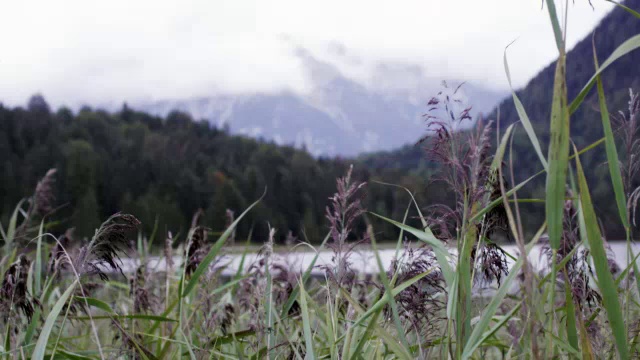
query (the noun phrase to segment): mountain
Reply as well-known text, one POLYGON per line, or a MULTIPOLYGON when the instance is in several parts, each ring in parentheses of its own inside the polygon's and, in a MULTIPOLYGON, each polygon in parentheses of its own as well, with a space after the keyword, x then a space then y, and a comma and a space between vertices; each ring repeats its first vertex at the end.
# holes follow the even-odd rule
MULTIPOLYGON (((408 193, 375 181, 397 184, 413 190, 419 205, 451 204, 454 200, 443 183, 434 181, 438 169, 419 146, 410 144, 394 150, 383 150, 409 140, 414 143, 426 133, 419 115, 428 110, 424 100, 440 89, 421 79, 420 67, 401 65, 380 65, 376 90, 343 76, 335 67, 300 50, 299 55, 305 62, 315 87, 308 93, 255 94, 239 96, 222 95, 205 99, 149 104, 139 112, 127 106, 112 112, 86 108, 76 112, 63 108, 53 112, 41 96, 34 96, 25 108, 0 106, 0 213, 0 223, 7 224, 17 203, 32 193, 39 179, 51 168, 57 168, 55 189, 41 197, 62 206, 48 218, 56 222, 49 231, 60 234, 68 227, 76 227, 77 236, 90 236, 103 219, 117 211, 131 212, 142 219, 145 233, 152 233, 155 221, 160 232, 170 231, 183 236, 194 213, 205 210, 200 222, 218 232, 225 228, 227 208, 239 214, 267 190, 265 197, 241 222, 238 239, 251 233, 256 242, 267 238, 269 225, 277 228, 280 241, 290 232, 298 238, 320 243, 328 227, 324 216, 330 197, 335 191, 335 181, 353 162, 355 180, 368 182, 364 204, 369 211, 402 220, 410 200, 408 193), (313 156, 306 150, 285 144, 304 144, 315 154, 358 153, 366 149, 381 150, 350 158, 313 156), (169 110, 175 108, 189 108, 198 119, 208 114, 211 122, 197 121, 186 112, 169 110), (394 126, 382 121, 395 118, 394 126), (239 133, 263 137, 257 139, 239 133)), ((593 199, 608 238, 619 238, 623 233, 617 215, 602 147, 581 155, 593 199)), ((613 114, 628 109, 629 87, 640 92, 640 50, 622 57, 602 74, 609 107, 613 114)), ((518 93, 546 152, 554 64, 548 65, 518 93)), ((640 20, 617 8, 596 27, 595 45, 601 62, 623 41, 640 32, 640 20)), ((578 43, 568 54, 567 64, 569 95, 572 99, 593 74, 591 36, 578 43)), ((571 137, 582 148, 602 136, 602 126, 593 91, 571 121, 571 137)), ((509 180, 512 186, 542 168, 521 126, 515 132, 513 147, 514 181, 509 180)), ((525 231, 534 231, 544 219, 544 206, 534 201, 520 205, 525 231)), ((499 105, 501 129, 519 120, 511 99, 507 98, 499 105)), ((544 198, 544 179, 542 175, 518 192, 519 198, 544 198)), ((371 218, 378 239, 396 239, 398 235, 393 225, 371 218)), ((473 86, 466 86, 464 95, 471 104, 482 103, 494 95, 481 96, 473 86)), ((420 227, 416 211, 409 213, 407 222, 420 227)), ((630 8, 640 9, 640 0, 627 1, 630 8)), ((484 118, 497 119, 497 108, 484 118)), ((640 178, 635 178, 633 186, 640 184, 640 178)))
MULTIPOLYGON (((315 155, 336 156, 352 156, 363 153, 397 148, 424 131, 424 122, 425 100, 439 90, 441 80, 426 77, 421 67, 408 64, 378 64, 373 71, 371 84, 365 85, 344 75, 335 64, 320 60, 304 49, 297 49, 296 54, 303 67, 310 90, 304 94, 290 92, 229 95, 222 94, 204 98, 134 103, 135 107, 156 115, 164 116, 174 109, 190 113, 197 119, 207 119, 218 126, 228 126, 231 133, 263 138, 277 143, 303 147, 315 155)), ((474 99, 474 111, 488 112, 507 93, 486 89, 468 83, 463 89, 465 97, 474 99)))
MULTIPOLYGON (((640 33, 640 20, 617 6, 594 29, 595 38, 588 36, 579 42, 567 53, 567 83, 569 100, 573 100, 595 72, 593 57, 593 38, 600 64, 624 41, 640 33)), ((549 141, 549 126, 555 67, 555 61, 544 68, 521 89, 516 92, 530 119, 542 147, 542 153, 546 154, 549 141)), ((640 93, 640 50, 635 50, 619 59, 602 73, 602 78, 608 106, 614 120, 623 112, 628 114, 630 90, 640 93)), ((588 176, 596 207, 599 211, 604 228, 611 237, 618 238, 625 235, 617 219, 617 211, 610 197, 613 192, 611 187, 603 148, 580 155, 583 164, 589 171, 588 176)), ((583 148, 604 137, 596 92, 594 87, 581 106, 571 117, 571 138, 578 148, 583 148)), ((363 155, 359 159, 375 172, 392 166, 399 171, 411 171, 434 167, 425 157, 424 150, 418 146, 408 145, 399 149, 363 155)), ((513 148, 513 161, 516 184, 542 170, 542 166, 523 128, 520 124, 516 129, 513 148)), ((501 130, 520 120, 512 99, 509 95, 485 117, 491 120, 499 119, 501 130)), ((534 230, 544 219, 544 207, 525 204, 524 223, 534 230)), ((528 184, 520 193, 521 197, 544 198, 544 177, 539 177, 536 181, 528 184)), ((636 10, 640 9, 640 0, 627 0, 624 5, 636 10)), ((634 180, 634 186, 640 185, 640 178, 634 180)))

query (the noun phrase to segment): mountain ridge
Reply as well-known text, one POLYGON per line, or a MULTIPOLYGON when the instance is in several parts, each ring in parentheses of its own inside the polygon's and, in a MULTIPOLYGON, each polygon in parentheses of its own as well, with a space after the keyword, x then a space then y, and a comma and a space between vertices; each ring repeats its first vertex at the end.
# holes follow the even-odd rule
MULTIPOLYGON (((391 150, 405 144, 407 139, 424 130, 422 116, 427 99, 439 88, 441 80, 426 78, 421 68, 408 64, 379 64, 375 82, 379 87, 366 86, 344 75, 335 64, 320 60, 304 49, 299 49, 296 53, 302 63, 311 86, 308 93, 302 94, 289 91, 232 95, 226 94, 190 99, 132 103, 134 107, 164 117, 173 109, 190 113, 196 118, 208 119, 218 126, 227 126, 232 133, 248 135, 306 149, 316 156, 356 156, 362 153, 383 150, 391 150)), ((491 90, 468 84, 464 90, 469 98, 477 98, 477 111, 489 111, 507 92, 491 90)))

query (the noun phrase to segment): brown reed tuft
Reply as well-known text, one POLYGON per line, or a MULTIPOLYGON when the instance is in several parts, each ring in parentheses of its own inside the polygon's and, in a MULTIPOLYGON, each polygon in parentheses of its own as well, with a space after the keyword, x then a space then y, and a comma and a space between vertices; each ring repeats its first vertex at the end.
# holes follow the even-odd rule
POLYGON ((120 257, 130 245, 129 238, 133 235, 140 225, 140 221, 132 215, 127 214, 117 213, 108 218, 99 228, 89 243, 81 248, 72 259, 73 265, 79 275, 97 275, 103 280, 108 280, 107 271, 119 272, 126 277, 122 270, 120 257))
POLYGON ((29 269, 31 263, 24 254, 21 254, 15 262, 8 268, 3 277, 2 285, 0 289, 0 312, 5 323, 14 316, 20 313, 30 321, 34 312, 34 307, 38 303, 32 298, 27 289, 27 281, 29 269))
POLYGON ((356 275, 352 268, 352 264, 350 258, 356 246, 364 242, 368 241, 368 238, 360 239, 349 244, 347 241, 354 229, 355 222, 365 211, 362 206, 363 195, 360 190, 367 184, 365 183, 352 182, 352 176, 353 166, 351 165, 345 177, 337 179, 337 192, 330 198, 330 204, 326 209, 326 218, 329 220, 331 241, 327 245, 333 252, 332 261, 331 265, 322 266, 330 280, 336 285, 341 286, 351 287, 356 279, 356 275))
POLYGON ((185 252, 186 258, 185 273, 188 277, 193 273, 200 264, 208 252, 208 245, 207 243, 208 229, 201 226, 197 226, 191 230, 192 234, 191 238, 185 252))

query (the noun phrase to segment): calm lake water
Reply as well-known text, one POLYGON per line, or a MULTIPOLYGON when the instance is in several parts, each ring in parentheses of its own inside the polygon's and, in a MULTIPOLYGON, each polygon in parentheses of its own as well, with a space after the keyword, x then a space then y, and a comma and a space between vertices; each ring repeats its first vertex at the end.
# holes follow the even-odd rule
MULTIPOLYGON (((379 269, 374 254, 371 250, 356 250, 350 257, 354 270, 366 273, 378 273, 379 269)), ((273 255, 279 260, 286 263, 294 270, 305 271, 311 263, 316 253, 308 252, 293 251, 285 254, 277 253, 273 255)), ((242 256, 241 254, 223 255, 215 266, 225 266, 221 274, 228 276, 235 275, 240 265, 242 256)), ((609 244, 617 262, 624 269, 627 263, 627 246, 625 242, 610 242, 609 244)), ((323 275, 323 270, 317 267, 321 265, 330 265, 333 254, 329 251, 321 251, 312 274, 318 276, 323 275)), ((378 251, 385 269, 388 269, 396 254, 396 249, 384 249, 378 251)), ((166 265, 164 258, 152 258, 147 261, 148 268, 157 271, 163 271, 166 265)), ((140 263, 140 259, 123 259, 123 269, 127 272, 133 272, 140 263)), ((540 247, 536 246, 529 255, 530 261, 534 267, 540 267, 540 247)), ((251 253, 246 256, 244 267, 247 268, 258 259, 258 254, 251 253)), ((514 257, 518 256, 516 245, 507 245, 502 248, 514 257)), ((640 250, 640 244, 632 244, 633 254, 637 255, 640 250)), ((176 256, 174 260, 174 266, 179 266, 183 258, 176 256)), ((514 261, 509 257, 508 260, 510 267, 514 261)), ((455 253, 455 249, 450 249, 451 253, 455 253)))

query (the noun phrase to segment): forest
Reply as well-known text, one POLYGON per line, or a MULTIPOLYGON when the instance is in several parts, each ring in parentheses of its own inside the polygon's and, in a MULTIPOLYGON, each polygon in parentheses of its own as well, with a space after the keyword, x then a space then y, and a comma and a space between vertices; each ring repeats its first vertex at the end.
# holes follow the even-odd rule
MULTIPOLYGON (((439 167, 425 152, 421 137, 407 140, 407 146, 394 151, 364 154, 355 158, 312 157, 306 150, 233 134, 229 127, 217 128, 210 119, 195 119, 185 112, 173 111, 165 117, 152 116, 123 105, 120 111, 112 112, 85 107, 75 112, 67 108, 51 109, 42 95, 33 95, 24 107, 0 107, 0 162, 3 168, 0 184, 1 221, 6 224, 16 203, 29 195, 39 179, 52 167, 57 170, 54 192, 58 206, 48 215, 58 233, 74 226, 77 236, 90 236, 103 219, 119 211, 135 213, 140 217, 145 231, 150 233, 154 227, 179 233, 187 230, 193 215, 202 208, 207 224, 215 231, 222 231, 229 220, 227 209, 236 215, 266 192, 264 199, 240 226, 238 236, 245 239, 249 232, 257 243, 267 239, 269 225, 281 229, 277 237, 278 242, 293 238, 319 243, 328 226, 324 212, 334 188, 334 181, 353 163, 355 179, 367 182, 365 204, 367 209, 401 220, 409 204, 410 197, 404 189, 377 183, 389 183, 409 189, 428 213, 431 204, 452 204, 453 198, 437 175, 439 167)), ((567 93, 572 99, 593 74, 593 51, 603 58, 631 36, 640 32, 640 22, 622 9, 616 9, 595 28, 594 36, 583 39, 567 55, 567 93)), ((640 91, 640 52, 631 52, 611 65, 601 78, 614 123, 629 107, 629 90, 640 91)), ((555 63, 551 63, 516 93, 522 102, 545 155, 549 139, 548 121, 552 94, 547 90, 553 83, 555 63)), ((584 155, 584 164, 591 170, 588 174, 603 230, 609 238, 622 239, 625 231, 615 220, 615 204, 607 198, 611 190, 603 151, 591 151, 584 155)), ((572 117, 571 138, 580 149, 603 137, 596 95, 592 90, 572 117)), ((517 124, 512 147, 515 183, 520 182, 542 169, 522 125, 517 124)), ((532 201, 523 205, 525 227, 529 232, 541 225, 544 218, 543 206, 536 201, 544 197, 544 181, 539 177, 522 190, 521 197, 532 201)), ((469 102, 472 116, 499 124, 500 132, 519 120, 513 101, 508 97, 490 114, 473 113, 473 98, 469 102)), ((399 232, 392 226, 371 218, 381 239, 394 240, 399 232)), ((412 209, 408 216, 409 223, 417 225, 416 212, 412 209)), ((423 94, 426 115, 429 99, 436 94, 423 94)), ((640 0, 627 1, 629 7, 640 7, 640 0)), ((429 135, 426 117, 423 137, 429 135)))

